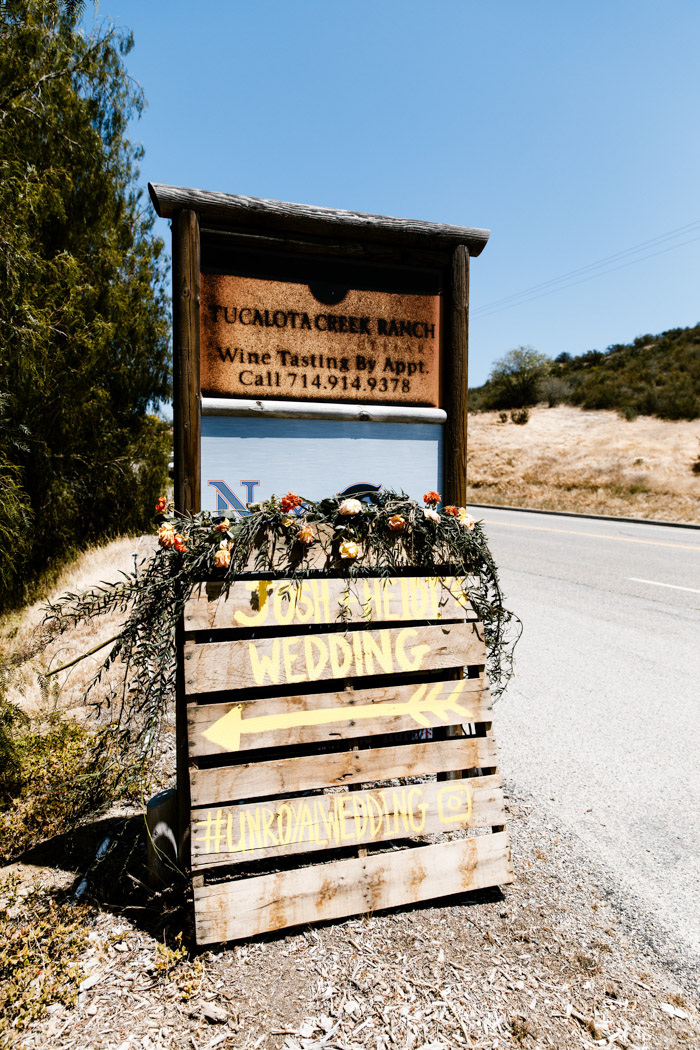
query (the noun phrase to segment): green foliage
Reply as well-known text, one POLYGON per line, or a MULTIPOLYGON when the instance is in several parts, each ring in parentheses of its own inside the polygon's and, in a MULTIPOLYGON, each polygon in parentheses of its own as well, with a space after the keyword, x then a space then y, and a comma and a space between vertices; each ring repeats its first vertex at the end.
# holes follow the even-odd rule
POLYGON ((668 419, 700 419, 700 324, 692 328, 673 329, 656 336, 648 335, 640 336, 629 345, 615 344, 604 353, 593 351, 554 365, 556 375, 568 383, 571 389, 568 401, 587 409, 615 409, 631 421, 640 414, 657 416, 668 419))
POLYGON ((512 351, 496 364, 487 383, 469 392, 470 410, 518 407, 544 400, 551 406, 564 402, 588 409, 614 409, 631 422, 641 414, 675 420, 700 418, 700 324, 690 328, 671 329, 659 335, 641 335, 631 343, 611 345, 605 352, 592 350, 575 358, 565 351, 547 364, 527 396, 515 387, 511 372, 517 369, 521 351, 512 351))
POLYGON ((170 445, 168 426, 147 412, 170 394, 165 248, 152 232, 152 216, 136 187, 140 151, 126 138, 127 122, 143 108, 143 96, 127 75, 123 61, 132 46, 131 36, 106 25, 87 37, 76 29, 81 4, 58 4, 45 0, 7 0, 0 10, 0 324, 4 342, 0 362, 0 608, 22 598, 27 580, 73 549, 117 533, 146 527, 154 495, 164 484, 170 445))
POLYGON ((545 400, 549 407, 554 407, 569 399, 571 392, 571 388, 569 383, 557 376, 550 373, 540 382, 538 391, 540 400, 545 400))
POLYGON ((71 831, 80 819, 103 808, 132 787, 138 770, 125 769, 116 749, 113 733, 96 731, 55 715, 42 725, 33 723, 0 696, 0 864, 7 862, 38 842, 71 831))
POLYGON ((549 372, 551 360, 531 347, 522 346, 511 350, 502 358, 495 362, 487 382, 479 391, 474 391, 474 409, 500 409, 523 408, 537 403, 540 397, 540 386, 549 372))
POLYGON ((63 901, 42 889, 34 889, 27 893, 20 892, 16 875, 0 882, 0 1043, 5 1046, 14 1045, 17 1035, 45 1014, 47 1007, 57 1003, 67 1006, 74 1005, 78 994, 80 978, 79 957, 88 946, 88 909, 73 902, 63 901))

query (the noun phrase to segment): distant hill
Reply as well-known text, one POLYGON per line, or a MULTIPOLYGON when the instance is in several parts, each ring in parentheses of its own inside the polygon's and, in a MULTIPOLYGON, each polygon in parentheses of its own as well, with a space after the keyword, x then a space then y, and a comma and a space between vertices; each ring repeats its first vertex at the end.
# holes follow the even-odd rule
MULTIPOLYGON (((642 335, 629 344, 616 344, 603 351, 593 350, 575 357, 563 352, 553 361, 538 383, 538 398, 551 404, 566 403, 588 409, 614 409, 630 419, 638 415, 654 415, 667 419, 700 419, 700 324, 694 327, 672 329, 657 335, 642 335)), ((518 407, 502 405, 502 390, 489 381, 470 392, 470 408, 477 410, 489 408, 518 407)))

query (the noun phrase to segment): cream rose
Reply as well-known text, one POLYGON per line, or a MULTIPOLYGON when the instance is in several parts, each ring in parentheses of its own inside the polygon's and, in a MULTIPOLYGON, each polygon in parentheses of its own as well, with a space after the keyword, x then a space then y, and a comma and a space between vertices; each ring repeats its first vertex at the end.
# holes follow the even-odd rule
POLYGON ((458 516, 459 523, 470 531, 474 528, 476 521, 464 508, 460 508, 458 516))
POLYGON ((361 512, 362 508, 362 505, 360 501, 356 499, 348 499, 339 505, 339 514, 345 516, 355 515, 361 512))
POLYGON ((425 509, 424 514, 426 518, 437 523, 441 520, 440 514, 432 509, 425 509))

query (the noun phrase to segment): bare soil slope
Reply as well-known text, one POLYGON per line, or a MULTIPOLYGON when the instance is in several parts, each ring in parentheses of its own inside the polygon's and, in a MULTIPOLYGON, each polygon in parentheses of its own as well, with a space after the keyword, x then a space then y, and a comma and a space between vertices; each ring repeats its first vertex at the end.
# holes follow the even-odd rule
POLYGON ((587 411, 568 406, 549 408, 540 405, 532 410, 527 425, 499 422, 499 412, 476 413, 469 415, 468 502, 700 523, 700 473, 693 473, 693 465, 700 456, 700 421, 674 422, 644 416, 628 422, 613 411, 587 411))

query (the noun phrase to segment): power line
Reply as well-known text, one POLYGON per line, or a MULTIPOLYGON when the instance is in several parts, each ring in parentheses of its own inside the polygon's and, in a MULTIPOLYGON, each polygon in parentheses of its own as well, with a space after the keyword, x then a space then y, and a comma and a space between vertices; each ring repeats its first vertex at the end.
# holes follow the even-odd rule
POLYGON ((546 281, 478 307, 472 311, 472 316, 482 316, 520 305, 535 299, 603 275, 694 242, 700 238, 693 238, 654 252, 648 252, 636 259, 632 259, 619 265, 600 270, 602 266, 643 250, 696 229, 700 226, 700 219, 684 226, 660 235, 631 248, 629 248, 546 281), (568 280, 588 273, 590 275, 577 280, 568 280), (600 271, 591 274, 591 269, 600 271))
POLYGON ((493 309, 485 313, 479 315, 483 317, 509 309, 519 306, 531 301, 588 281, 606 274, 626 267, 683 246, 700 240, 700 236, 683 242, 678 245, 673 245, 654 253, 651 253, 639 259, 635 259, 619 265, 570 283, 557 288, 551 289, 517 303, 510 304, 500 308, 493 309))

